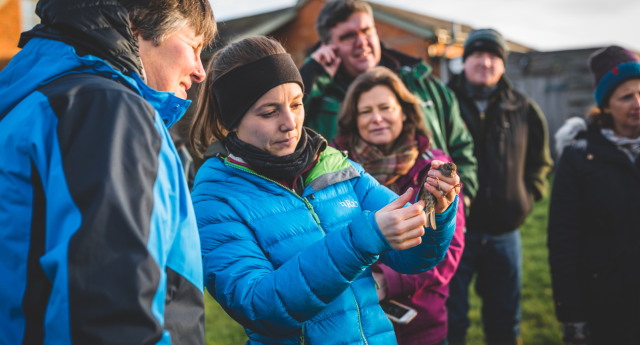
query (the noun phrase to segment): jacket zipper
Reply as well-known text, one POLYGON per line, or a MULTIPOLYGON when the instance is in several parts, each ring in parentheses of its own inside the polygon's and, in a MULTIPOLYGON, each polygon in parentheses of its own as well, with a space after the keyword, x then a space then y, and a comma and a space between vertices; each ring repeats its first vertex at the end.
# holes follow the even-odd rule
MULTIPOLYGON (((321 231, 326 235, 326 231, 322 227, 319 218, 315 212, 310 202, 305 198, 303 198, 298 195, 294 191, 278 182, 256 173, 244 167, 230 162, 225 163, 237 169, 247 172, 253 175, 257 176, 274 183, 280 186, 286 190, 292 193, 294 196, 303 201, 309 210, 321 231)), ((360 310, 357 300, 354 293, 354 300, 356 307, 358 318, 359 329, 362 337, 364 341, 365 345, 369 345, 366 339, 363 331, 360 310)), ((301 345, 305 345, 304 334, 304 323, 301 328, 300 343, 301 345)))
POLYGON ((315 212, 310 202, 305 198, 300 197, 296 192, 276 181, 270 179, 262 175, 256 173, 240 165, 226 161, 225 163, 235 168, 249 173, 253 175, 257 176, 274 183, 280 186, 286 190, 292 193, 294 196, 303 201, 312 215, 317 225, 325 236, 327 233, 322 227, 319 218, 315 212))
POLYGON ((368 345, 368 343, 365 337, 362 326, 361 319, 360 309, 356 298, 354 293, 354 301, 355 303, 358 316, 358 322, 361 335, 364 341, 365 345, 368 345))
POLYGON ((480 120, 480 135, 482 139, 481 141, 483 144, 486 139, 485 136, 485 112, 480 112, 479 116, 480 120))

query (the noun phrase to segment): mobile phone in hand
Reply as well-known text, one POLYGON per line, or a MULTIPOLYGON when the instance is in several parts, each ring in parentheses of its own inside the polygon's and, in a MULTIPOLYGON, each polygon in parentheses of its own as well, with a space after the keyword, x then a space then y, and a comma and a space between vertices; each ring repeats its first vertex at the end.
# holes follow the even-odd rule
POLYGON ((385 300, 379 303, 383 310, 391 321, 400 324, 406 324, 413 320, 417 314, 416 310, 392 300, 385 300))

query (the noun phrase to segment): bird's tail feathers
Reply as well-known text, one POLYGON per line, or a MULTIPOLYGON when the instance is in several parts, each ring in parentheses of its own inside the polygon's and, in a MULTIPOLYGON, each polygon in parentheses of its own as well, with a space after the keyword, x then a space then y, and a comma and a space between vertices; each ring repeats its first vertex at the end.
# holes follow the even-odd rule
POLYGON ((432 208, 431 211, 427 213, 427 223, 426 225, 434 230, 436 230, 435 213, 435 212, 432 208))

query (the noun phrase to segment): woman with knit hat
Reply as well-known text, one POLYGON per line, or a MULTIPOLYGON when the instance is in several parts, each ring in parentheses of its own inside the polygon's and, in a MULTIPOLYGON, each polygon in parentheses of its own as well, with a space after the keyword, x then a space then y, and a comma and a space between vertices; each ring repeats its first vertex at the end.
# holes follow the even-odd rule
MULTIPOLYGON (((328 146, 324 137, 304 127, 303 84, 298 69, 279 43, 266 37, 249 37, 223 48, 212 58, 193 123, 191 141, 206 149, 207 159, 197 174, 192 195, 201 241, 205 282, 209 292, 232 318, 244 326, 251 344, 396 344, 393 327, 378 304, 376 285, 369 267, 378 260, 400 273, 415 274, 427 271, 440 262, 446 253, 455 229, 458 205, 459 177, 445 177, 438 171, 434 173, 445 193, 439 193, 435 179, 426 182, 425 188, 438 196, 434 229, 425 226, 424 200, 411 205, 413 190, 409 189, 399 196, 380 184, 359 165, 347 159, 343 153, 328 146)), ((443 162, 436 161, 430 165, 436 170, 443 162)))
POLYGON ((549 257, 557 319, 562 322, 565 342, 572 344, 640 344, 640 63, 636 54, 617 46, 611 46, 593 53, 588 62, 595 86, 594 96, 596 105, 586 119, 572 118, 556 133, 557 149, 560 157, 551 198, 548 232, 549 257))

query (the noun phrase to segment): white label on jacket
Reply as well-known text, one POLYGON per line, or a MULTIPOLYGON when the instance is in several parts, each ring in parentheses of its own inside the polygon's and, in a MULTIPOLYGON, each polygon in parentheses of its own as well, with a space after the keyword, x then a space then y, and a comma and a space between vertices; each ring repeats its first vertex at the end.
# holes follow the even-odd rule
POLYGON ((345 200, 347 201, 339 202, 340 205, 344 207, 353 208, 358 207, 358 202, 351 200, 345 200))

